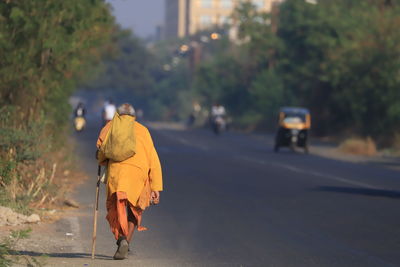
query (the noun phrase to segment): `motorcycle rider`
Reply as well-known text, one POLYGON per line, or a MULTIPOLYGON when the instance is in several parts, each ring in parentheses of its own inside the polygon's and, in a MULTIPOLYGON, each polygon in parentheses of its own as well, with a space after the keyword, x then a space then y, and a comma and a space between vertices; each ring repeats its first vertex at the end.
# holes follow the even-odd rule
POLYGON ((226 126, 225 118, 226 114, 226 112, 225 108, 218 102, 214 104, 211 109, 211 121, 213 128, 214 132, 217 134, 222 130, 224 130, 226 126))
POLYGON ((80 101, 74 111, 74 117, 85 117, 86 111, 86 110, 83 103, 81 102, 80 101))
POLYGON ((107 124, 108 122, 112 120, 116 111, 116 107, 112 100, 111 99, 105 102, 102 114, 103 120, 103 125, 107 124))

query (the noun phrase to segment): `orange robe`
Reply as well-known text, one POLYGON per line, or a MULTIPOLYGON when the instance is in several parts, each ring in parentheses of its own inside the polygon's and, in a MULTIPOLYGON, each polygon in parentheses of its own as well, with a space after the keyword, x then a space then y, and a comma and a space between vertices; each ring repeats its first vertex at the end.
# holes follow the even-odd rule
MULTIPOLYGON (((102 163, 103 165, 107 164, 107 219, 114 234, 116 239, 122 235, 126 236, 128 231, 128 225, 126 207, 129 206, 137 220, 138 226, 138 230, 145 230, 140 225, 142 212, 147 205, 143 205, 143 202, 140 196, 145 188, 146 183, 149 183, 151 191, 162 191, 163 189, 161 165, 150 134, 147 128, 138 122, 134 122, 136 138, 136 154, 133 156, 121 162, 116 162, 112 160, 108 160, 102 163)), ((105 125, 101 131, 97 141, 98 148, 102 145, 111 127, 112 121, 105 125)))

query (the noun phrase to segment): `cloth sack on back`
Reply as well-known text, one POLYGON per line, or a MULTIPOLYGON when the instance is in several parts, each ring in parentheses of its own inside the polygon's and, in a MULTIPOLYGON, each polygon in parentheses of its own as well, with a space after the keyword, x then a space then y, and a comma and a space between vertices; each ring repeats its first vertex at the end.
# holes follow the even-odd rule
POLYGON ((117 113, 116 112, 111 122, 111 127, 107 134, 105 139, 99 150, 100 153, 104 155, 105 158, 113 160, 118 162, 123 161, 131 157, 135 154, 136 144, 136 137, 134 129, 135 117, 128 115, 122 115, 122 116, 117 113))

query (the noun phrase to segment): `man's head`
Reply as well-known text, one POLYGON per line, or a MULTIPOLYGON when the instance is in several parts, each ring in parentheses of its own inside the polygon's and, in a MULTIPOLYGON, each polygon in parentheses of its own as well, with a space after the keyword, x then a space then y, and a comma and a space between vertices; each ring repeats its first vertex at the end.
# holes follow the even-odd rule
POLYGON ((125 103, 121 105, 118 108, 118 114, 121 115, 128 115, 135 116, 135 110, 132 105, 128 104, 129 103, 125 103))

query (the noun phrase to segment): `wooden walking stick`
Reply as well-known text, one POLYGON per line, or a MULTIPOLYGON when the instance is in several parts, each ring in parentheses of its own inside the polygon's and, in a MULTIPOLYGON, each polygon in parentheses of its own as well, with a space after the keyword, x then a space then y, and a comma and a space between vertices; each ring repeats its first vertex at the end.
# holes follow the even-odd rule
POLYGON ((94 210, 93 228, 92 245, 92 256, 91 254, 92 261, 95 257, 95 253, 96 239, 97 221, 98 207, 99 197, 99 193, 101 174, 101 167, 99 164, 98 169, 98 173, 96 189, 96 196, 94 210))

